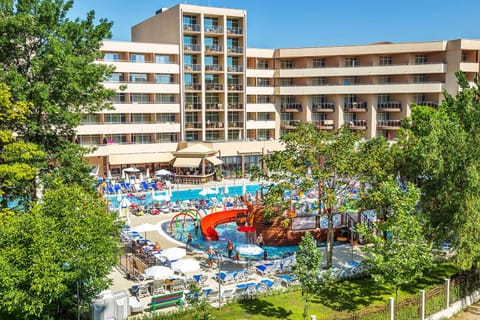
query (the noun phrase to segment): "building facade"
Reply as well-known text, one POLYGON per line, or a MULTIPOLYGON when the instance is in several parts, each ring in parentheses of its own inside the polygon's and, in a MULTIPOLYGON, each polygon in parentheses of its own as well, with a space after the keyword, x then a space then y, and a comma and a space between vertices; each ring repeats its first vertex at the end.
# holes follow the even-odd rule
POLYGON ((170 165, 178 142, 184 141, 190 144, 202 143, 219 152, 227 176, 247 172, 251 166, 261 167, 261 156, 271 151, 280 149, 279 138, 302 121, 312 122, 321 130, 334 130, 346 124, 353 130, 362 130, 366 139, 382 136, 395 141, 401 120, 409 115, 413 104, 436 107, 441 103, 444 91, 454 94, 459 90, 454 73, 460 69, 472 83, 480 68, 480 40, 465 39, 409 43, 379 43, 349 46, 276 49, 261 49, 247 48, 247 16, 244 10, 218 8, 180 4, 168 9, 161 9, 152 17, 132 27, 132 42, 105 41, 102 48, 104 59, 97 62, 116 66, 115 73, 105 81, 105 86, 116 90, 117 94, 112 101, 114 109, 86 116, 77 133, 77 142, 86 145, 97 145, 98 149, 89 156, 91 163, 97 165, 101 174, 121 171, 122 167, 134 165, 153 170, 170 165))

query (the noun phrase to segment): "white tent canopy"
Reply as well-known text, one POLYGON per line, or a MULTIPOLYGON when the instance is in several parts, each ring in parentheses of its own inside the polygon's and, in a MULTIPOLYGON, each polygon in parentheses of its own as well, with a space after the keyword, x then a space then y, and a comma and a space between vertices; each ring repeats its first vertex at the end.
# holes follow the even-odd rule
POLYGON ((170 247, 172 248, 167 248, 163 250, 159 253, 159 255, 165 257, 171 261, 180 259, 186 256, 186 249, 177 247, 170 247))
POLYGON ((147 269, 145 269, 145 277, 148 278, 160 280, 162 279, 166 279, 170 278, 174 276, 174 271, 171 269, 167 267, 163 266, 154 266, 147 269))
POLYGON ((200 265, 198 261, 194 259, 188 258, 189 259, 184 259, 178 260, 172 263, 171 267, 174 271, 179 272, 185 274, 187 273, 196 271, 200 269, 200 265))

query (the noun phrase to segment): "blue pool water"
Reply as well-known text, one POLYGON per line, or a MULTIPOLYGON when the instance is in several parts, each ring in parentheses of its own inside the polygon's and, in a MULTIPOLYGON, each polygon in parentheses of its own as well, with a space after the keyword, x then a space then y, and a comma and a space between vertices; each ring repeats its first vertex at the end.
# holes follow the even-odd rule
MULTIPOLYGON (((171 201, 200 200, 214 197, 220 200, 224 197, 230 197, 242 195, 243 186, 241 185, 228 186, 228 193, 225 193, 225 187, 218 187, 218 194, 214 194, 205 196, 198 195, 203 190, 202 188, 190 189, 172 190, 172 195, 170 198, 171 201)), ((133 196, 127 197, 134 205, 149 205, 152 201, 152 192, 148 192, 144 194, 145 198, 143 200, 133 196)), ((105 196, 105 199, 109 201, 112 208, 118 208, 120 201, 127 195, 123 194, 118 195, 113 195, 105 196)), ((254 196, 256 191, 260 191, 262 185, 256 184, 246 185, 246 191, 254 196)), ((167 191, 156 191, 155 196, 166 195, 167 191)))

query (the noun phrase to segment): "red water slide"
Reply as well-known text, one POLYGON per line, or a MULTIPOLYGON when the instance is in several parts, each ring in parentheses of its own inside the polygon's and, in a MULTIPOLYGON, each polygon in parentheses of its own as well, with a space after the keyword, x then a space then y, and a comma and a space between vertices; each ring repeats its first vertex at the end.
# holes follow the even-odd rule
POLYGON ((202 218, 200 224, 202 233, 207 241, 215 241, 219 239, 218 234, 215 229, 217 225, 236 221, 237 217, 241 216, 244 217, 248 214, 248 209, 231 209, 228 210, 211 213, 202 218))

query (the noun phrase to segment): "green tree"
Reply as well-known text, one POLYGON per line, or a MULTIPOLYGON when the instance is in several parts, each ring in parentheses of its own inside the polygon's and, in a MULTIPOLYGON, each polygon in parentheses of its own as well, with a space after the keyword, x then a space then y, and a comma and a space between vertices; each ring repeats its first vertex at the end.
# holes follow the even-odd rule
POLYGON ((318 283, 318 278, 320 271, 320 266, 322 259, 322 255, 318 249, 311 233, 307 232, 302 238, 296 253, 296 263, 293 270, 294 274, 300 281, 302 289, 302 297, 304 301, 304 306, 303 317, 305 320, 308 316, 308 309, 311 295, 315 293, 318 283))
POLYGON ((80 294, 79 298, 81 310, 88 308, 93 297, 108 287, 110 281, 107 277, 117 261, 116 241, 119 235, 111 214, 106 214, 102 200, 92 192, 85 192, 83 188, 74 185, 70 187, 61 187, 56 190, 47 191, 42 200, 30 212, 14 213, 6 208, 0 214, 2 222, 0 229, 1 238, 0 243, 0 319, 61 319, 74 318, 77 308, 76 288, 78 284, 80 294), (64 268, 65 263, 70 266, 69 271, 64 268))
MULTIPOLYGON (((9 84, 13 103, 24 101, 28 102, 29 112, 25 114, 25 121, 14 131, 27 143, 35 143, 46 152, 47 160, 41 172, 48 173, 60 167, 58 159, 66 156, 60 155, 75 150, 71 147, 67 147, 67 142, 72 142, 75 135, 75 129, 81 122, 82 114, 96 112, 108 106, 105 102, 115 93, 103 87, 101 83, 113 70, 109 65, 94 62, 100 58, 100 48, 102 40, 110 37, 111 23, 102 18, 96 26, 94 11, 89 12, 85 20, 77 19, 73 21, 66 18, 67 11, 73 6, 73 1, 50 0, 28 1, 5 0, 0 3, 0 81, 9 84)), ((35 197, 36 179, 32 179, 28 189, 33 200, 35 197)), ((73 157, 81 157, 82 153, 77 147, 78 152, 73 157)))
POLYGON ((421 276, 425 270, 431 266, 433 257, 430 245, 425 236, 424 227, 424 217, 415 209, 420 196, 418 189, 411 183, 404 192, 394 179, 382 183, 369 195, 374 201, 381 202, 377 205, 388 209, 388 220, 378 223, 377 228, 387 237, 378 234, 374 234, 365 226, 358 226, 358 231, 370 245, 362 247, 362 251, 367 255, 362 263, 365 263, 374 279, 381 283, 385 283, 395 286, 396 300, 398 302, 398 290, 401 285, 410 283, 421 276))
POLYGON ((274 183, 269 188, 264 200, 264 209, 267 216, 283 215, 291 209, 291 200, 283 198, 285 191, 307 192, 313 189, 319 189, 319 214, 328 216, 328 225, 327 248, 326 252, 327 268, 332 267, 334 234, 333 221, 334 214, 344 211, 344 201, 354 185, 359 181, 360 174, 368 171, 361 160, 362 142, 360 138, 360 133, 356 133, 345 127, 334 132, 317 130, 312 123, 301 123, 295 130, 285 134, 280 138, 285 149, 269 154, 265 161, 269 172, 263 178, 274 183))
POLYGON ((480 257, 480 178, 480 150, 478 146, 480 139, 480 134, 478 130, 480 126, 480 94, 479 84, 476 79, 471 87, 464 73, 458 72, 457 76, 460 89, 455 97, 445 93, 445 99, 438 109, 417 106, 413 109, 411 118, 405 121, 405 132, 396 149, 396 158, 397 164, 403 176, 408 177, 412 181, 420 180, 422 191, 421 205, 423 211, 428 213, 432 227, 431 239, 438 241, 448 241, 457 253, 456 258, 460 267, 467 268, 476 265, 480 257))

